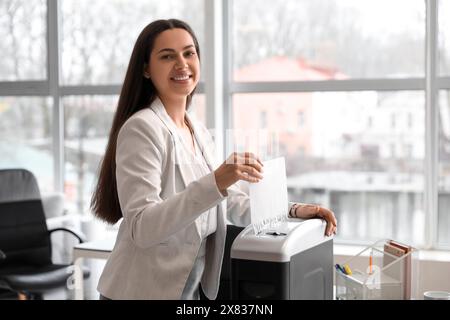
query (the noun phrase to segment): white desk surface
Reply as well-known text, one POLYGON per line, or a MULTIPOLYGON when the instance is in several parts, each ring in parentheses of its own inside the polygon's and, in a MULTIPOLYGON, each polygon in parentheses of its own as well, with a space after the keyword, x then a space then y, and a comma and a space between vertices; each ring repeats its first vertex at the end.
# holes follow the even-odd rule
POLYGON ((83 300, 84 297, 83 292, 83 278, 82 269, 83 259, 87 258, 100 259, 108 259, 109 255, 113 249, 116 240, 116 236, 110 236, 104 239, 96 240, 83 243, 77 245, 73 247, 74 270, 74 283, 73 288, 75 291, 75 300, 83 300))
POLYGON ((80 251, 96 251, 107 252, 111 252, 114 246, 116 238, 105 238, 107 239, 96 240, 83 243, 74 246, 74 250, 80 251))

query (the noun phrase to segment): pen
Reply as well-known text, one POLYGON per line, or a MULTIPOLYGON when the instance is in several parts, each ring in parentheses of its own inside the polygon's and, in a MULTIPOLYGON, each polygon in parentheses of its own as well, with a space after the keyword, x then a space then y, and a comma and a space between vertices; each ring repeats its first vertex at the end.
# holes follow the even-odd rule
POLYGON ((369 260, 369 274, 372 274, 373 257, 373 248, 370 253, 369 260))
POLYGON ((347 265, 349 264, 344 264, 343 268, 344 268, 346 274, 348 275, 352 275, 352 272, 349 266, 347 265))
POLYGON ((338 264, 335 265, 336 270, 337 270, 343 273, 344 274, 346 274, 345 270, 338 264))

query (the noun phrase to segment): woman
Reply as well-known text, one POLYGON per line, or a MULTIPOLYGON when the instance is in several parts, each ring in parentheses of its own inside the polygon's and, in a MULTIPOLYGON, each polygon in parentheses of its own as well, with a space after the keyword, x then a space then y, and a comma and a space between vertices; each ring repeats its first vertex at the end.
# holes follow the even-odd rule
MULTIPOLYGON (((116 223, 123 215, 115 246, 107 262, 99 282, 98 289, 102 297, 109 299, 198 299, 200 282, 206 297, 216 299, 223 255, 226 229, 225 211, 229 220, 235 224, 243 226, 248 225, 250 220, 248 195, 234 185, 238 181, 258 182, 262 177, 262 162, 252 153, 233 154, 215 170, 212 166, 211 138, 204 127, 191 119, 186 112, 190 104, 200 77, 199 46, 196 38, 190 27, 182 21, 173 19, 155 21, 147 26, 138 37, 130 60, 113 123, 105 156, 101 167, 98 184, 92 199, 92 209, 98 217, 110 223, 116 223)), ((320 216, 328 222, 326 232, 329 236, 336 231, 336 221, 332 212, 317 206, 297 204, 291 207, 291 215, 306 218, 320 216)))

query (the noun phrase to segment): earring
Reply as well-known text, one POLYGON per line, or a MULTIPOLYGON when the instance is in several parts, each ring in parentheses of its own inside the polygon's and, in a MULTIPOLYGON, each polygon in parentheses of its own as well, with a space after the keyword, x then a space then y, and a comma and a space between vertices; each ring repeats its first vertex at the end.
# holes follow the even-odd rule
POLYGON ((148 73, 144 73, 144 77, 147 79, 150 79, 150 75, 148 73))

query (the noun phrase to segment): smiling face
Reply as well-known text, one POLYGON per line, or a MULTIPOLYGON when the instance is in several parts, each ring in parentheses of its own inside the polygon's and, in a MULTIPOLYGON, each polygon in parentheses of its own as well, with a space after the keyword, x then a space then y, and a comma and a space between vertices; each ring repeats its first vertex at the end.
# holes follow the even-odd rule
POLYGON ((144 76, 149 77, 153 83, 157 91, 159 96, 162 100, 171 101, 181 100, 186 101, 186 97, 193 91, 199 81, 200 73, 200 69, 199 60, 193 40, 190 34, 184 29, 177 28, 167 30, 158 35, 156 39, 150 56, 150 60, 144 72, 144 76))

